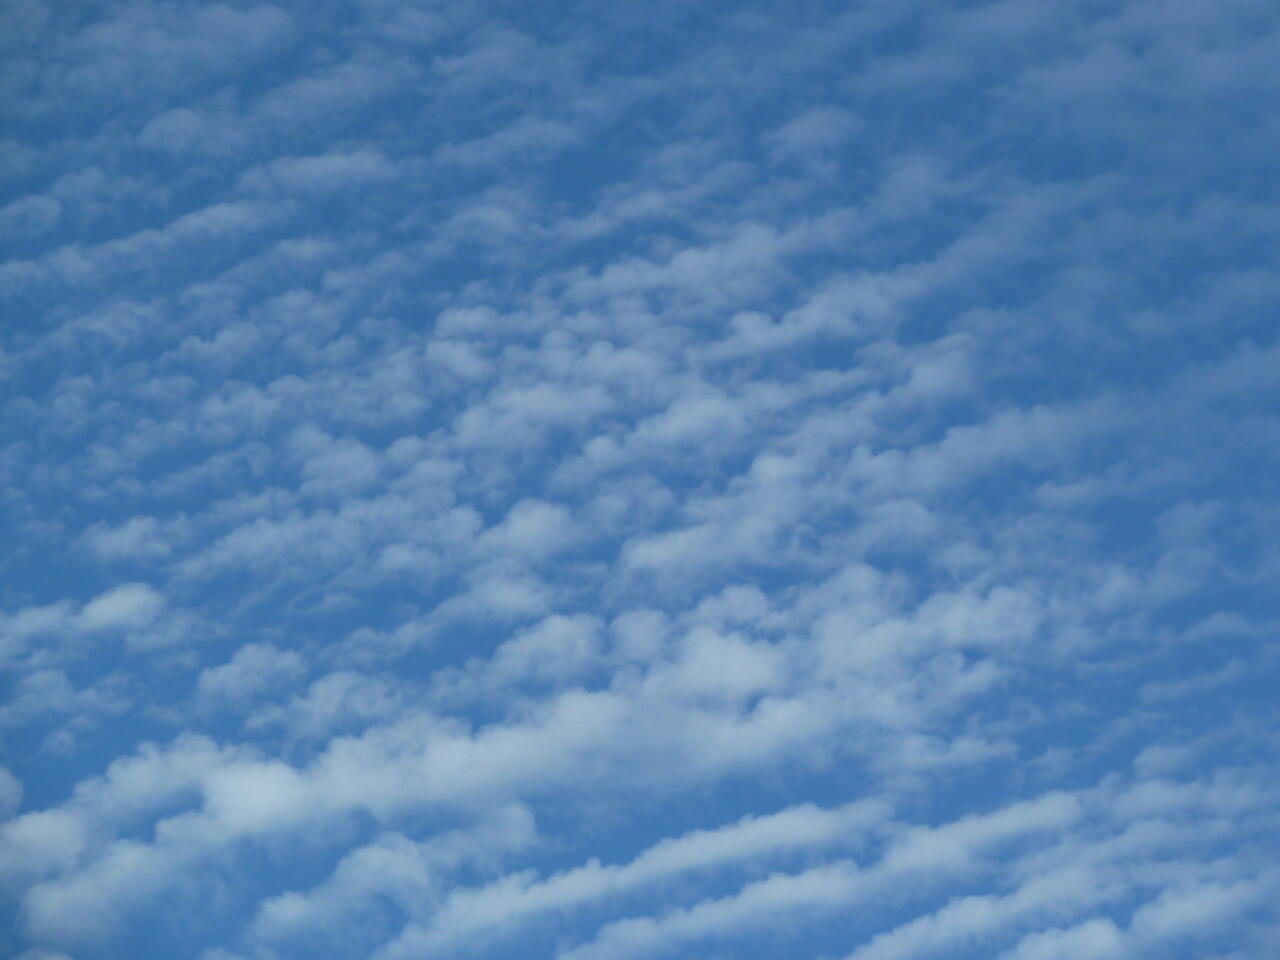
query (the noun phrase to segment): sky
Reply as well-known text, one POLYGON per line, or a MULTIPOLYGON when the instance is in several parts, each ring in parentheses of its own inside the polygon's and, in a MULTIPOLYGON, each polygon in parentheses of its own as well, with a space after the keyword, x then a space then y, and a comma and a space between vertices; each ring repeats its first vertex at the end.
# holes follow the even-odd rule
POLYGON ((6 0, 0 27, 0 955, 28 960, 504 960, 926 960, 1259 960, 1280 943, 1280 487, 1280 69, 1280 10, 1271 0, 806 0, 203 2, 6 0))

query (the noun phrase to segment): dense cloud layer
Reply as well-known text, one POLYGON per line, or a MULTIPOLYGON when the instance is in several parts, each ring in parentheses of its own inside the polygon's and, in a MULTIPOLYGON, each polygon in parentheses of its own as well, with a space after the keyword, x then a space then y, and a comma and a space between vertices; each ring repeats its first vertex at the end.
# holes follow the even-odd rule
POLYGON ((60 3, 25 0, 1 12, 0 370, 6 429, 1 445, 0 952, 30 960, 168 956, 208 960, 711 957, 918 958, 1257 958, 1280 941, 1277 601, 1280 194, 1275 183, 1280 13, 1263 0, 562 4, 60 3))

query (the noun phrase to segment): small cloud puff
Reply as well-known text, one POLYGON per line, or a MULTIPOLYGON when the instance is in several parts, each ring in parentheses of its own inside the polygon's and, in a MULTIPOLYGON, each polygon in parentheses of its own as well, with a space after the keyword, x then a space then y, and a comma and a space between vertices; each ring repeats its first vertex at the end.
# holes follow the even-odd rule
POLYGON ((153 621, 165 605, 165 598, 157 591, 144 583, 128 583, 103 593, 86 604, 76 619, 76 625, 83 631, 100 631, 141 627, 153 621))
POLYGON ((765 141, 769 144, 771 158, 776 161, 817 159, 854 137, 864 126, 863 121, 854 113, 838 107, 816 107, 803 112, 768 135, 765 141))
POLYGON ((269 643, 250 643, 240 648, 227 664, 202 670, 197 683, 198 700, 203 708, 208 709, 222 705, 234 705, 251 700, 263 693, 300 679, 305 673, 305 665, 300 655, 294 651, 282 650, 269 643))
POLYGON ((4 767, 0 767, 0 821, 6 820, 13 816, 20 807, 23 795, 23 786, 21 782, 11 771, 4 767))

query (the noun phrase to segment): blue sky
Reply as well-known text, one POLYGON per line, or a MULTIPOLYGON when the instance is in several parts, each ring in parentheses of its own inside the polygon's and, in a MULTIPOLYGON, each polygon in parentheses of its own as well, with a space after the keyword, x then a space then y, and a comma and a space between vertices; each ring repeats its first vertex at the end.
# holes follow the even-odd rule
POLYGON ((962 960, 1257 960, 1280 943, 1279 603, 1280 273, 1279 11, 1265 0, 700 3, 62 3, 15 0, 0 10, 0 403, 0 953, 26 960, 371 958, 962 960))

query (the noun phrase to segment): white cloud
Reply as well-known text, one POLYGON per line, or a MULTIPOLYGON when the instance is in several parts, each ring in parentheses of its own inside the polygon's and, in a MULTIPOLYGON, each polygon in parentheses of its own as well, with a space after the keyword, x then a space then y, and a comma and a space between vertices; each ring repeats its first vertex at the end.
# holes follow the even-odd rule
POLYGON ((0 821, 9 820, 20 808, 24 791, 21 781, 7 768, 0 767, 0 821))
POLYGON ((335 930, 368 905, 371 899, 381 896, 393 899, 411 914, 428 910, 445 895, 448 875, 462 865, 527 848, 536 840, 536 828, 528 811, 515 805, 494 811, 472 827, 442 833, 418 844, 399 834, 386 835, 346 855, 326 882, 305 894, 289 892, 263 902, 254 921, 254 932, 269 943, 300 936, 314 936, 317 931, 335 930))
POLYGON ((190 148, 203 134, 207 135, 203 120, 195 111, 185 107, 166 111, 151 119, 139 133, 138 141, 142 146, 152 149, 180 153, 190 148))
POLYGON ((0 877, 8 888, 71 866, 85 845, 84 828, 76 816, 57 810, 30 811, 0 826, 0 877))
POLYGON ((1255 0, 1089 8, 997 2, 930 13, 918 2, 759 16, 745 5, 609 7, 561 18, 523 7, 363 1, 340 12, 304 6, 134 3, 62 16, 25 2, 3 13, 1 92, 22 135, 0 143, 3 341, 6 418, 21 429, 0 447, 4 771, 0 783, 0 864, 13 947, 113 957, 144 929, 159 953, 239 960, 481 953, 598 956, 796 952, 795 923, 814 955, 901 958, 966 948, 1010 960, 1141 955, 1185 941, 1207 956, 1242 958, 1274 927, 1267 842, 1277 829, 1267 693, 1275 684, 1275 442, 1275 188, 1276 124, 1263 119, 1280 32, 1255 0))
POLYGON ((78 628, 87 631, 98 631, 142 627, 153 621, 166 604, 163 595, 150 586, 140 583, 131 583, 119 586, 101 594, 84 605, 76 620, 78 628))
POLYGON ((388 958, 425 952, 445 953, 462 943, 518 937, 521 926, 541 913, 574 911, 590 906, 593 902, 621 898, 645 888, 667 883, 680 874, 695 874, 742 862, 761 862, 787 853, 836 845, 856 847, 865 842, 865 833, 886 811, 878 803, 866 802, 824 811, 809 805, 742 820, 716 829, 698 831, 659 842, 625 865, 605 866, 596 861, 540 880, 516 875, 482 888, 453 890, 428 922, 411 925, 380 954, 388 958))
POLYGON ((223 705, 239 705, 272 690, 292 683, 305 674, 306 667, 302 658, 297 652, 282 650, 270 644, 246 644, 239 649, 227 664, 202 670, 198 680, 197 694, 201 703, 211 708, 223 705))
POLYGON ((50 230, 56 225, 62 213, 62 206, 55 198, 36 195, 32 195, 14 200, 0 208, 0 236, 8 240, 22 240, 37 236, 50 230))
POLYGON ((799 158, 822 153, 845 142, 861 130, 863 123, 851 112, 838 107, 810 108, 784 124, 769 136, 774 156, 778 159, 799 158))
POLYGON ((484 532, 476 544, 483 550, 504 556, 543 556, 557 552, 570 544, 573 538, 573 522, 570 512, 564 506, 526 498, 515 504, 499 524, 484 532))
POLYGON ((1111 920, 1103 918, 1089 920, 1069 928, 1055 928, 1030 934, 1021 940, 1015 947, 1001 955, 1001 960, 1087 960, 1107 960, 1125 955, 1123 936, 1111 920))
POLYGON ((251 169, 241 177, 240 186, 247 192, 271 195, 280 192, 328 193, 361 188, 391 179, 395 173, 395 168, 381 153, 371 150, 362 150, 349 153, 335 153, 309 157, 283 158, 274 160, 264 167, 251 169))
POLYGON ((735 895, 702 902, 692 907, 673 911, 659 918, 636 918, 617 921, 604 927, 593 941, 559 955, 566 960, 591 960, 595 958, 664 955, 686 942, 726 935, 743 936, 767 929, 784 918, 805 920, 810 911, 836 908, 849 899, 857 884, 856 872, 850 864, 837 863, 793 875, 776 874, 745 887, 735 895))
POLYGON ((171 549, 162 532, 161 524, 154 517, 136 516, 115 527, 97 526, 86 533, 85 539, 91 550, 104 558, 159 556, 167 555, 171 549))
MULTIPOLYGON (((248 726, 255 728, 280 724, 293 736, 305 739, 322 739, 341 727, 362 726, 394 717, 405 709, 406 696, 384 680, 353 671, 337 671, 316 679, 303 694, 298 694, 287 703, 267 702, 246 720, 248 726)), ((297 673, 291 660, 287 678, 292 679, 297 673)))

